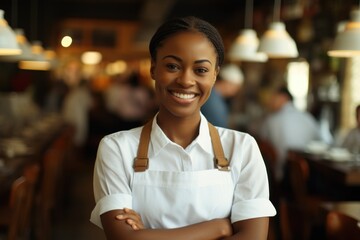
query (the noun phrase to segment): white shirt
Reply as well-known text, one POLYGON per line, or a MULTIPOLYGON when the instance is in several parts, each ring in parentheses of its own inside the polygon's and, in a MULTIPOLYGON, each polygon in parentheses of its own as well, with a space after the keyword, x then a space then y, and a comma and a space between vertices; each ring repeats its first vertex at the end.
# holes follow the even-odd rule
POLYGON ((320 140, 320 128, 314 117, 307 112, 300 111, 294 107, 292 103, 287 103, 282 109, 268 117, 261 128, 260 136, 265 139, 270 141, 275 148, 278 158, 277 165, 275 170, 276 178, 280 180, 283 176, 283 168, 286 158, 287 151, 291 148, 296 149, 304 149, 311 140, 320 140))
POLYGON ((207 121, 204 116, 201 116, 200 132, 197 138, 185 149, 169 140, 156 122, 156 116, 153 122, 149 150, 149 169, 144 172, 134 173, 133 166, 133 161, 136 156, 142 126, 128 131, 121 131, 104 137, 99 146, 94 173, 94 192, 96 205, 91 215, 91 222, 101 227, 100 215, 108 211, 127 207, 139 212, 146 228, 172 228, 185 226, 191 224, 216 218, 231 217, 231 222, 252 218, 268 216, 274 216, 276 211, 269 199, 268 179, 266 169, 258 147, 253 137, 245 133, 223 128, 218 129, 225 155, 230 162, 231 171, 227 172, 220 171, 214 168, 214 156, 207 121))
POLYGON ((64 105, 62 110, 63 116, 66 122, 73 125, 75 128, 74 144, 77 146, 83 146, 85 143, 88 136, 88 112, 91 106, 92 102, 91 95, 88 89, 84 86, 78 86, 80 87, 75 87, 69 92, 64 101, 64 105))

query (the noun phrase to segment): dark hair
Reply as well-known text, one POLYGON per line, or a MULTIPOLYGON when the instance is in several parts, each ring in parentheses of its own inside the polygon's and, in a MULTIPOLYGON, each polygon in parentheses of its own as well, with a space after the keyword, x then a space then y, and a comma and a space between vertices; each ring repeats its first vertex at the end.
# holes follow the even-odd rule
POLYGON ((282 86, 280 87, 275 91, 279 94, 282 94, 287 96, 290 101, 293 101, 293 97, 292 95, 286 86, 282 86))
POLYGON ((216 28, 206 21, 192 16, 187 16, 189 17, 176 18, 169 20, 161 25, 157 30, 153 36, 150 41, 149 48, 150 54, 152 59, 156 61, 156 53, 157 49, 161 46, 164 40, 173 35, 180 32, 192 31, 202 33, 213 45, 217 53, 217 65, 221 66, 224 60, 224 46, 223 41, 219 33, 216 28))

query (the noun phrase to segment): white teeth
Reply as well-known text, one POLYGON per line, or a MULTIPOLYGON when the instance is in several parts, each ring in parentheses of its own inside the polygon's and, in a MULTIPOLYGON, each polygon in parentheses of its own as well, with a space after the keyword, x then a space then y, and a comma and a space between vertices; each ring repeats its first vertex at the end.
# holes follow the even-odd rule
POLYGON ((190 99, 195 97, 195 94, 189 94, 179 93, 173 92, 173 95, 179 98, 184 99, 190 99))

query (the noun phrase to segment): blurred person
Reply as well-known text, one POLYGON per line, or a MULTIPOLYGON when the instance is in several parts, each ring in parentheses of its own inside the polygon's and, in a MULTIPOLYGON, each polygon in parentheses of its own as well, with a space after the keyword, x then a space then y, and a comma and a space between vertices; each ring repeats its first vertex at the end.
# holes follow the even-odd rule
POLYGON ((82 80, 81 71, 81 64, 78 60, 74 59, 70 59, 65 61, 64 61, 60 67, 54 71, 53 77, 50 80, 50 87, 47 96, 45 110, 49 112, 61 112, 67 95, 73 87, 77 85, 82 80))
POLYGON ((358 105, 355 110, 356 124, 356 126, 349 131, 346 135, 343 142, 342 142, 341 146, 349 150, 350 152, 359 154, 360 152, 360 105, 358 105))
POLYGON ((266 240, 268 235, 269 217, 275 215, 276 211, 269 199, 268 181, 265 165, 255 139, 246 133, 212 126, 201 113, 200 109, 209 97, 224 58, 224 47, 220 34, 209 22, 193 17, 171 19, 159 27, 151 39, 149 47, 151 58, 150 74, 155 83, 155 92, 159 105, 159 109, 155 116, 143 126, 125 131, 121 131, 105 136, 99 145, 94 171, 94 192, 96 204, 91 215, 91 222, 104 229, 107 239, 158 239, 174 240, 181 239, 249 239, 266 240))
POLYGON ((214 87, 206 103, 202 106, 201 111, 208 120, 210 122, 216 126, 222 127, 229 128, 230 124, 231 104, 231 100, 239 91, 242 85, 244 78, 243 74, 238 66, 234 64, 229 64, 222 67, 219 74, 219 78, 215 83, 214 87))
POLYGON ((293 97, 286 87, 282 86, 272 90, 271 91, 268 97, 268 105, 270 112, 261 125, 259 136, 262 139, 266 140, 274 146, 277 154, 277 159, 275 169, 275 177, 277 181, 282 181, 284 174, 284 168, 286 161, 286 156, 289 149, 304 149, 311 140, 321 140, 321 135, 319 125, 315 118, 310 113, 302 111, 296 108, 293 103, 293 97))
POLYGON ((74 145, 80 149, 84 146, 87 140, 88 134, 88 117, 90 109, 92 105, 92 98, 91 93, 89 89, 88 82, 82 78, 81 63, 75 60, 68 62, 64 69, 63 80, 66 85, 68 89, 67 93, 63 98, 63 103, 61 111, 63 117, 66 122, 74 127, 75 132, 73 142, 74 140, 74 145))
POLYGON ((156 107, 155 100, 153 96, 152 92, 149 88, 145 86, 140 83, 139 76, 136 72, 132 72, 129 76, 124 76, 125 79, 114 79, 114 80, 104 93, 105 106, 108 110, 116 115, 123 120, 126 121, 142 122, 148 119, 153 113, 156 107))

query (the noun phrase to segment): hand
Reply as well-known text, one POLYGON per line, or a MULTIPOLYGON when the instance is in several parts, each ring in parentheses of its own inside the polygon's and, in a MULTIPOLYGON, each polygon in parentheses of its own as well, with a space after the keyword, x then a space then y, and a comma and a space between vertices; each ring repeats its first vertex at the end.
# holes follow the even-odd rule
POLYGON ((125 220, 126 223, 131 226, 133 230, 139 230, 144 229, 144 226, 141 217, 138 213, 133 210, 128 208, 124 208, 122 214, 116 216, 115 218, 118 220, 125 220))

